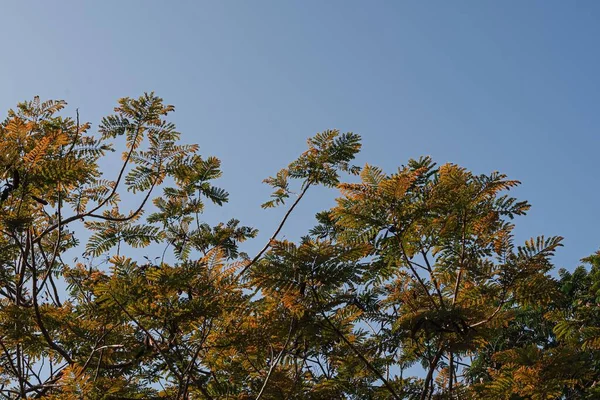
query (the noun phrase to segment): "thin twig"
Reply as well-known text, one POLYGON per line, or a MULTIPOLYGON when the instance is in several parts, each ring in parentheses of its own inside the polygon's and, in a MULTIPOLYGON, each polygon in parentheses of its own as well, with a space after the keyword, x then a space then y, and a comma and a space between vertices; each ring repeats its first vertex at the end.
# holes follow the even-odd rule
POLYGON ((288 210, 274 233, 270 238, 266 245, 262 249, 244 268, 240 273, 239 276, 244 275, 247 270, 260 259, 260 258, 270 247, 283 227, 288 218, 294 209, 298 204, 312 183, 308 182, 293 204, 288 210))
POLYGON ((259 400, 262 396, 270 378, 276 366, 277 366, 288 346, 295 330, 296 322, 294 318, 292 320, 286 341, 283 347, 277 356, 272 362, 266 377, 260 390, 255 400, 259 400))
MULTIPOLYGON (((366 358, 345 336, 335 325, 327 316, 321 307, 319 307, 319 311, 324 319, 333 330, 344 342, 360 359, 366 366, 370 370, 381 380, 387 389, 392 395, 396 400, 401 400, 402 398, 398 395, 393 387, 390 383, 377 368, 370 363, 366 358)), ((314 287, 311 284, 311 289, 315 297, 315 299, 320 306, 321 303, 319 296, 314 287)))

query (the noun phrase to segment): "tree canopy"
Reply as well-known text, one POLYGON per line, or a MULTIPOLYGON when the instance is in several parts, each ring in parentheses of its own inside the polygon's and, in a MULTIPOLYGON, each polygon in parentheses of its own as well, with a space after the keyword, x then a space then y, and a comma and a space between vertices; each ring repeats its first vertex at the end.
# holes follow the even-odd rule
POLYGON ((477 175, 455 164, 437 165, 429 156, 411 160, 390 174, 370 164, 360 167, 352 163, 361 146, 361 136, 329 129, 308 139, 308 148, 285 168, 264 181, 274 189, 264 208, 283 207, 282 219, 256 255, 243 252, 243 242, 256 238, 257 230, 234 219, 213 225, 203 221, 203 214, 227 202, 230 195, 215 183, 221 175, 219 159, 198 154, 198 145, 182 143, 176 127, 169 119, 174 108, 151 92, 137 98, 121 98, 113 114, 103 118, 94 134, 90 124, 65 115, 66 102, 34 100, 18 104, 0 125, 0 394, 1 398, 102 399, 587 399, 600 398, 600 251, 571 271, 554 269, 552 257, 561 245, 562 237, 537 237, 515 245, 513 231, 516 217, 525 215, 531 205, 508 194, 519 183, 498 172, 477 175), (280 240, 289 216, 315 185, 339 189, 336 205, 317 214, 314 227, 298 241, 280 240), (115 176, 104 174, 100 165, 115 150, 123 151, 115 176))

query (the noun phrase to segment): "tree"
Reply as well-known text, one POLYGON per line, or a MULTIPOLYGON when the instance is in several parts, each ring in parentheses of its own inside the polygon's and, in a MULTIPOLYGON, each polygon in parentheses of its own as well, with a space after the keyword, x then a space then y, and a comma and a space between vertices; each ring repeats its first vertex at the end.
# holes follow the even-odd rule
POLYGON ((594 265, 589 273, 581 268, 553 279, 551 259, 562 238, 535 238, 518 247, 513 244, 511 219, 525 213, 530 206, 504 193, 519 183, 501 174, 475 175, 453 164, 436 166, 430 158, 413 159, 391 176, 370 165, 360 168, 351 164, 360 147, 360 136, 329 129, 308 140, 308 150, 266 182, 275 191, 263 207, 288 207, 266 244, 252 258, 241 250, 242 243, 257 236, 257 231, 235 219, 211 226, 201 219, 208 205, 220 206, 229 200, 227 192, 213 184, 221 175, 219 159, 198 155, 198 146, 180 144, 180 134, 168 117, 174 108, 152 93, 120 100, 114 114, 102 119, 96 135, 90 133, 90 124, 61 115, 65 102, 35 100, 20 104, 0 125, 0 177, 5 182, 0 192, 0 394, 3 398, 108 399, 157 398, 190 399, 233 399, 456 398, 496 396, 499 390, 526 398, 544 395, 593 395, 597 378, 597 327, 597 255, 587 259, 594 265), (317 225, 297 242, 277 239, 292 212, 310 189, 318 185, 341 190, 336 207, 317 214, 317 225), (123 146, 122 162, 114 177, 103 177, 101 165, 118 144, 123 146), (563 371, 575 361, 586 374, 577 381, 563 371), (424 373, 406 376, 408 367, 420 363, 424 373), (546 389, 528 392, 531 382, 547 382, 546 389), (345 183, 341 174, 360 175, 359 183, 345 183), (522 363, 524 353, 536 366, 522 363))
POLYGON ((480 353, 477 367, 471 371, 477 393, 484 398, 531 399, 559 398, 572 399, 592 399, 600 396, 599 380, 600 320, 599 274, 600 262, 599 253, 581 260, 591 266, 589 271, 583 266, 577 267, 572 273, 561 269, 552 301, 542 306, 534 304, 519 307, 516 322, 510 329, 497 333, 492 345, 480 353))
POLYGON ((379 324, 371 340, 374 351, 385 355, 388 369, 394 365, 401 369, 419 361, 426 370, 419 397, 425 399, 433 396, 462 397, 466 385, 457 378, 464 364, 463 358, 476 354, 495 332, 508 324, 514 313, 509 305, 518 299, 523 302, 540 301, 551 295, 552 281, 546 274, 551 268, 549 258, 560 244, 561 237, 532 239, 520 247, 513 246, 511 218, 524 214, 530 205, 501 193, 518 184, 499 173, 477 176, 455 165, 448 164, 436 167, 429 158, 412 160, 395 174, 386 175, 378 168, 368 166, 361 172, 362 183, 341 185, 343 196, 330 214, 338 228, 337 237, 343 243, 367 243, 371 248, 369 266, 370 273, 364 286, 370 288, 369 298, 378 299, 372 311, 365 313, 365 320, 379 324))

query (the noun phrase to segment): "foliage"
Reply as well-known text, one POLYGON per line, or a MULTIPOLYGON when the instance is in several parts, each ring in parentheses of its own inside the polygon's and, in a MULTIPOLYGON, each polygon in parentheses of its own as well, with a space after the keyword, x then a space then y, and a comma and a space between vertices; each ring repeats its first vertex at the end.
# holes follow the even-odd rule
POLYGON ((254 258, 241 251, 245 241, 256 238, 258 231, 234 219, 211 225, 202 219, 208 206, 223 206, 230 196, 214 182, 222 175, 218 158, 200 156, 197 145, 182 144, 176 126, 168 119, 173 108, 151 92, 137 99, 122 98, 112 114, 101 121, 96 135, 89 133, 91 125, 62 115, 65 102, 35 100, 19 104, 0 125, 0 331, 0 395, 4 398, 97 399, 172 398, 179 399, 399 399, 504 398, 508 399, 591 398, 600 397, 600 252, 583 260, 588 266, 554 273, 551 258, 561 245, 561 237, 535 237, 518 246, 513 243, 514 218, 526 214, 530 204, 507 195, 519 183, 498 172, 478 176, 454 164, 437 165, 428 157, 412 160, 392 174, 370 165, 360 168, 351 163, 361 147, 359 135, 329 129, 308 140, 308 149, 276 175, 265 180, 274 192, 263 208, 286 206, 282 220, 254 258), (336 207, 316 214, 317 225, 297 242, 277 239, 288 219, 308 190, 315 185, 340 189, 336 207), (124 149, 115 176, 105 177, 102 166, 119 145, 124 149), (358 182, 344 182, 343 173, 360 176, 358 182))

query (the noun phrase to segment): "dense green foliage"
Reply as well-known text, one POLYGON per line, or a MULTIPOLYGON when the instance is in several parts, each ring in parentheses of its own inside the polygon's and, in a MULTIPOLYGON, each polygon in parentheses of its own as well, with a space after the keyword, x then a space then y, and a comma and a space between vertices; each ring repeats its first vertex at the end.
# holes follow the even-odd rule
POLYGON ((478 176, 452 163, 438 166, 428 157, 410 161, 391 175, 374 166, 357 167, 351 163, 361 146, 358 134, 325 131, 308 140, 308 150, 266 182, 273 187, 272 197, 262 207, 286 207, 282 220, 261 250, 252 258, 240 250, 240 244, 257 236, 257 231, 235 219, 212 226, 201 219, 206 208, 227 203, 229 193, 213 184, 221 175, 219 159, 199 156, 197 145, 180 145, 180 134, 167 118, 173 108, 151 93, 137 99, 121 98, 114 114, 101 120, 97 134, 89 134, 90 125, 61 115, 65 102, 35 100, 19 104, 0 125, 0 397, 5 398, 93 399, 469 399, 600 399, 600 253, 587 257, 574 271, 553 271, 552 256, 561 245, 561 237, 538 237, 516 246, 513 239, 513 219, 526 213, 530 205, 506 194, 519 183, 499 173, 478 176), (297 242, 277 240, 290 214, 314 185, 340 189, 337 206, 316 215, 316 226, 297 242), (115 177, 105 177, 98 165, 120 142, 125 148, 115 177))

